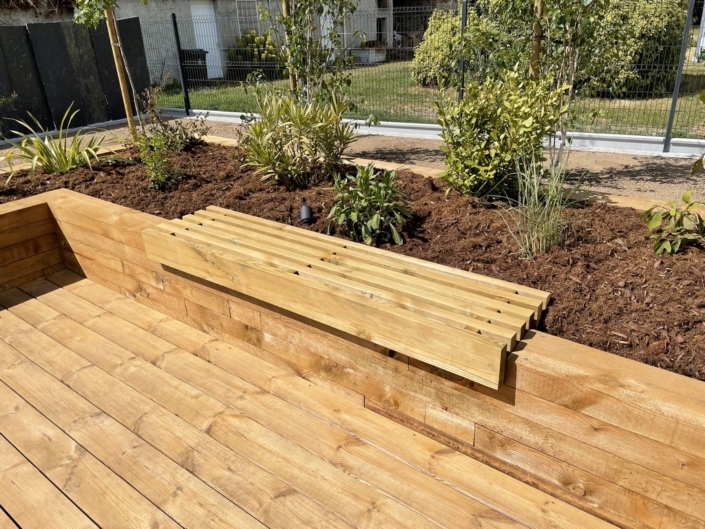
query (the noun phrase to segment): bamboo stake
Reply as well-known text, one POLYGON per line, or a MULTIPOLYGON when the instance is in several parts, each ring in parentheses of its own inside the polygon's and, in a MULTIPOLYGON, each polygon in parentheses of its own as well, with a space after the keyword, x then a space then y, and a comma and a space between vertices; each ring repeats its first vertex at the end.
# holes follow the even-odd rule
POLYGON ((532 49, 531 53, 530 72, 530 79, 536 82, 539 78, 539 67, 541 42, 543 38, 543 29, 541 25, 541 20, 543 16, 544 8, 544 0, 535 0, 535 21, 533 27, 532 49))
POLYGON ((113 56, 117 72, 120 89, 126 114, 128 125, 132 139, 136 141, 137 137, 137 133, 133 117, 132 105, 130 100, 128 84, 125 75, 124 67, 121 53, 119 41, 115 27, 115 22, 113 8, 105 10, 106 23, 113 56))
MULTIPOLYGON (((294 69, 289 56, 289 65, 288 69, 289 73, 290 89, 292 93, 296 91, 297 87, 297 84, 294 69)), ((291 10, 290 0, 282 0, 282 12, 284 18, 289 18, 291 10)), ((287 46, 288 44, 288 36, 286 39, 287 46)), ((288 51, 289 55, 290 57, 290 51, 288 51)))

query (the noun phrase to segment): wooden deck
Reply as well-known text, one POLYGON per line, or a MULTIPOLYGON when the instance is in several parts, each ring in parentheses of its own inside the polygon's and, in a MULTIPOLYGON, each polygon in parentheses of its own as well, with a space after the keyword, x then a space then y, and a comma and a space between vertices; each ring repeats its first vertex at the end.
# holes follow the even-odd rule
POLYGON ((344 526, 552 527, 600 527, 606 524, 635 529, 705 528, 705 383, 534 331, 526 332, 506 360, 504 383, 495 390, 387 348, 149 259, 142 234, 165 220, 63 189, 44 194, 0 205, 0 293, 9 309, 0 309, 0 527, 78 527, 93 524, 115 527, 227 525, 217 517, 241 515, 233 525, 257 521, 271 527, 344 526))
POLYGON ((257 357, 77 275, 64 271, 0 293, 0 527, 46 528, 51 527, 415 527, 606 527, 610 525, 504 474, 315 385, 257 357))

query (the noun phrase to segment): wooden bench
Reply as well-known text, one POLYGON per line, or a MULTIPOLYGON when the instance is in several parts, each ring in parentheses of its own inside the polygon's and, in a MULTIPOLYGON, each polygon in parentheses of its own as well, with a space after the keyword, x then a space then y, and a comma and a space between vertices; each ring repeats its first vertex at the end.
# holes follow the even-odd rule
POLYGON ((548 293, 499 280, 420 260, 298 228, 215 207, 143 231, 148 257, 166 266, 225 287, 495 389, 503 380, 505 358, 528 328, 537 322, 550 299, 548 293))

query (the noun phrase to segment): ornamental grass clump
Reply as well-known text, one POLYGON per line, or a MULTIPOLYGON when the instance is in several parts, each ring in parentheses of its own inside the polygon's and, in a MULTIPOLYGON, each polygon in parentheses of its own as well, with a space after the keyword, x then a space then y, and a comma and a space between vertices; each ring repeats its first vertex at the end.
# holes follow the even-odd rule
POLYGON ((18 160, 29 164, 30 180, 34 179, 38 169, 45 173, 54 174, 62 174, 79 167, 87 166, 92 170, 92 164, 99 161, 99 152, 106 137, 94 136, 87 140, 84 136, 84 129, 77 130, 70 139, 69 131, 73 119, 80 110, 71 112, 73 104, 65 112, 59 127, 57 136, 53 137, 48 129, 43 128, 40 122, 35 116, 28 112, 30 122, 16 119, 11 119, 21 126, 22 130, 14 130, 10 131, 19 139, 12 139, 4 138, 12 148, 0 160, 6 161, 10 169, 11 173, 6 182, 6 186, 15 174, 14 161, 18 160))
POLYGON ((257 109, 259 117, 248 117, 247 131, 243 144, 246 166, 252 167, 266 181, 271 181, 283 185, 289 189, 304 188, 324 180, 339 168, 344 150, 354 141, 356 125, 343 122, 343 115, 350 107, 350 102, 346 97, 333 94, 328 100, 318 99, 306 102, 293 95, 270 92, 260 92, 257 98, 257 109))
POLYGON ((565 243, 572 222, 565 209, 570 205, 572 194, 576 188, 568 190, 565 186, 566 176, 565 164, 557 165, 551 164, 545 170, 541 163, 523 160, 518 163, 518 169, 513 179, 515 197, 512 201, 514 205, 508 211, 501 214, 520 255, 525 258, 529 258, 548 253, 554 246, 559 246, 565 243))

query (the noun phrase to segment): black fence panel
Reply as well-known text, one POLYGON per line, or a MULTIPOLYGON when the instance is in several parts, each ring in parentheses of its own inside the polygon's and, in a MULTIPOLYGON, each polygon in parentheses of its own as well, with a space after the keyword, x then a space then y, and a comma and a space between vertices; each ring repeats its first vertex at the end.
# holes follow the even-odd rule
MULTIPOLYGON (((38 70, 54 124, 59 125, 67 108, 73 104, 73 109, 85 109, 85 103, 77 81, 77 77, 62 29, 62 23, 44 23, 28 24, 27 29, 31 41, 38 70)), ((79 113, 73 122, 73 126, 84 126, 88 124, 86 111, 79 113)))
MULTIPOLYGON (((57 128, 70 105, 79 112, 71 124, 76 127, 126 118, 110 43, 104 21, 95 31, 70 22, 29 24, 25 27, 20 26, 0 27, 0 97, 6 97, 14 93, 17 97, 0 109, 0 117, 27 120, 29 111, 38 119, 44 128, 57 128)), ((140 95, 151 84, 139 18, 118 20, 124 52, 136 90, 140 95)), ((9 136, 13 124, 6 119, 1 122, 3 136, 9 136)))
MULTIPOLYGON (((31 44, 25 27, 9 26, 1 26, 0 31, 0 97, 7 96, 13 93, 18 95, 17 99, 0 109, 0 117, 7 118, 25 119, 28 111, 32 113, 44 127, 51 127, 53 123, 34 58, 31 44)), ((3 119, 0 125, 0 131, 4 136, 8 135, 11 128, 15 128, 14 123, 3 119)))
POLYGON ((75 119, 82 115, 87 123, 98 123, 108 121, 109 117, 107 102, 105 95, 100 89, 102 86, 99 69, 94 50, 90 32, 85 26, 74 24, 60 23, 66 44, 67 55, 75 73, 75 82, 83 102, 83 106, 79 107, 75 103, 73 110, 80 110, 75 119))
POLYGON ((124 51, 137 94, 141 95, 145 89, 150 86, 150 75, 148 66, 140 21, 138 17, 124 19, 118 20, 118 26, 124 51))
POLYGON ((103 20, 96 29, 91 30, 92 42, 98 68, 100 78, 100 82, 106 102, 108 115, 108 120, 122 119, 126 117, 111 47, 105 22, 103 20))

